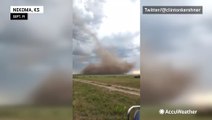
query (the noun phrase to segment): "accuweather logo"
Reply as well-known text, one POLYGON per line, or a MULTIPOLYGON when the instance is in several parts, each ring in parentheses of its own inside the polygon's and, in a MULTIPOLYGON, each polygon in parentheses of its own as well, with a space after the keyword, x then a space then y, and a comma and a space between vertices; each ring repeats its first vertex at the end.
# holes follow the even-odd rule
POLYGON ((189 110, 191 109, 186 110, 180 109, 172 110, 164 109, 160 109, 159 112, 159 114, 163 115, 167 114, 168 115, 193 115, 197 114, 197 110, 189 110))
POLYGON ((159 112, 159 114, 163 115, 165 112, 165 110, 164 109, 160 109, 159 112))

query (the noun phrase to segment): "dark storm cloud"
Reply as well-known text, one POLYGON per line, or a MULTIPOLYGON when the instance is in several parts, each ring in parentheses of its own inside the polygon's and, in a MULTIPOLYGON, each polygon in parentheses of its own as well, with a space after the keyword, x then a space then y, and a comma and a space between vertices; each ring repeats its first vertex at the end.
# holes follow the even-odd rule
POLYGON ((190 33, 194 27, 193 24, 182 24, 177 21, 173 21, 174 18, 178 19, 183 18, 181 19, 185 19, 185 16, 172 16, 172 20, 171 17, 163 16, 144 16, 146 17, 142 19, 142 29, 141 27, 143 38, 145 42, 147 42, 153 50, 157 52, 169 52, 176 51, 177 48, 176 48, 175 44, 177 43, 181 43, 185 41, 189 41, 189 39, 185 39, 190 33))
MULTIPOLYGON (((203 29, 207 31, 208 32, 212 31, 211 28, 211 14, 207 14, 202 15, 198 16, 190 15, 142 15, 141 18, 141 23, 142 39, 147 43, 149 47, 156 52, 160 53, 161 52, 175 52, 179 50, 180 49, 177 45, 182 43, 186 44, 190 44, 190 46, 197 40, 200 33, 195 34, 191 32, 195 31, 193 30, 203 29)), ((162 0, 158 1, 152 0, 144 0, 142 5, 190 5, 192 4, 198 5, 197 3, 195 4, 195 1, 187 0, 186 1, 180 0, 176 1, 162 0)), ((204 6, 205 10, 207 10, 207 6, 204 6)), ((208 12, 210 13, 210 11, 206 11, 208 12)))
POLYGON ((83 10, 76 7, 74 7, 74 14, 79 15, 83 21, 85 23, 83 24, 92 25, 94 28, 94 26, 99 25, 102 21, 103 16, 104 18, 103 10, 104 9, 102 9, 105 2, 105 0, 98 0, 93 1, 87 1, 84 6, 84 10, 82 11, 83 10))
POLYGON ((74 47, 73 51, 74 55, 81 55, 90 54, 87 52, 91 52, 93 47, 93 39, 91 35, 87 33, 85 29, 88 29, 85 27, 92 26, 93 31, 94 30, 102 23, 102 19, 104 18, 103 9, 103 4, 106 2, 103 0, 99 0, 97 1, 87 1, 85 7, 84 5, 84 10, 80 9, 75 6, 74 5, 73 22, 74 27, 73 30, 73 41, 74 47))
POLYGON ((118 55, 119 56, 123 58, 130 57, 133 55, 133 52, 137 52, 141 51, 137 49, 138 45, 137 47, 134 43, 133 45, 133 40, 140 35, 139 31, 138 33, 134 33, 126 32, 127 33, 122 33, 114 34, 110 36, 104 37, 102 40, 103 46, 104 44, 107 48, 112 49, 114 49, 118 55))
POLYGON ((102 22, 102 18, 104 17, 103 11, 102 7, 103 9, 103 5, 105 1, 106 0, 97 0, 99 1, 95 0, 97 1, 88 1, 88 7, 87 5, 86 10, 93 13, 93 18, 90 20, 88 20, 88 24, 89 23, 93 26, 94 24, 94 27, 97 23, 98 24, 102 22))
MULTIPOLYGON (((72 17, 72 4, 70 0, 60 0, 62 1, 55 0, 47 1, 39 0, 35 1, 23 0, 16 1, 0 1, 0 17, 1 15, 0 24, 0 67, 0 91, 9 97, 4 99, 16 97, 16 99, 8 101, 9 102, 11 101, 16 102, 23 98, 25 98, 28 93, 34 87, 43 80, 43 76, 52 71, 58 69, 67 69, 71 74, 72 64, 72 17), (10 5, 44 5, 44 14, 42 15, 38 14, 30 15, 28 21, 10 21, 8 16, 9 12, 10 5), (57 13, 59 17, 55 17, 55 13, 57 13)), ((0 95, 0 99, 3 97, 1 92, 0 95)))
POLYGON ((201 25, 202 23, 204 27, 207 28, 208 31, 212 32, 212 21, 211 23, 212 19, 212 15, 208 15, 207 17, 208 17, 205 21, 200 23, 201 25))
POLYGON ((14 47, 17 46, 21 45, 22 46, 29 45, 33 45, 41 43, 44 43, 40 40, 38 40, 34 37, 31 36, 34 36, 32 32, 29 28, 26 27, 28 26, 21 24, 13 23, 9 23, 11 24, 6 25, 4 29, 4 31, 3 29, 1 33, 0 31, 0 44, 9 45, 14 45, 14 47))
POLYGON ((83 50, 82 52, 82 49, 78 48, 77 48, 73 51, 73 55, 86 55, 83 50))
POLYGON ((74 7, 74 14, 73 12, 74 16, 74 25, 77 25, 74 27, 82 27, 82 25, 92 25, 92 27, 96 27, 102 23, 102 19, 105 17, 103 13, 103 6, 105 2, 105 0, 98 0, 93 1, 87 1, 85 5, 84 6, 84 10, 80 9, 75 6, 74 7))

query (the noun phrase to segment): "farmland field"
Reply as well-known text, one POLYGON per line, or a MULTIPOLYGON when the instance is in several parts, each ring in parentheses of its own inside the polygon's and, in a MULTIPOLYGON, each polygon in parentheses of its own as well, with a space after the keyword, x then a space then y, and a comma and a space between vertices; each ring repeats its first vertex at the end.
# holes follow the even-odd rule
POLYGON ((106 83, 110 85, 121 85, 123 86, 136 88, 140 89, 140 78, 135 78, 135 76, 131 75, 74 75, 74 78, 77 79, 86 80, 99 82, 104 83, 106 83))
MULTIPOLYGON (((75 81, 74 82, 74 103, 73 101, 74 109, 74 120, 126 120, 127 111, 130 106, 135 105, 139 105, 140 103, 140 96, 131 95, 114 91, 96 86, 88 84, 75 81)), ((73 79, 77 79, 85 81, 90 81, 107 84, 108 85, 119 85, 127 87, 136 88, 140 88, 140 78, 134 78, 134 76, 130 75, 75 75, 73 79)))
POLYGON ((129 95, 117 92, 111 91, 110 90, 98 87, 83 83, 78 82, 74 82, 74 103, 73 101, 74 109, 74 120, 126 120, 126 116, 128 108, 133 105, 140 104, 140 97, 138 96, 129 95))
POLYGON ((72 110, 70 106, 64 107, 41 107, 25 106, 21 106, 17 107, 1 107, 0 110, 0 120, 72 120, 72 110))

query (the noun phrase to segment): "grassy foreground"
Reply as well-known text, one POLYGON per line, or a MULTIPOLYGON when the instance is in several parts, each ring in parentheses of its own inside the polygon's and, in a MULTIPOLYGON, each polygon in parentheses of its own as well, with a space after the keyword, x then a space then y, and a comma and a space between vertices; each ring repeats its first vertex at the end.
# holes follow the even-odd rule
POLYGON ((73 103, 74 107, 74 120, 126 120, 126 116, 128 108, 133 105, 138 104, 140 104, 140 97, 123 94, 94 86, 87 84, 78 82, 74 82, 74 99, 73 103))
POLYGON ((36 107, 28 106, 26 107, 1 107, 0 110, 0 120, 72 120, 72 110, 70 106, 64 107, 36 107))

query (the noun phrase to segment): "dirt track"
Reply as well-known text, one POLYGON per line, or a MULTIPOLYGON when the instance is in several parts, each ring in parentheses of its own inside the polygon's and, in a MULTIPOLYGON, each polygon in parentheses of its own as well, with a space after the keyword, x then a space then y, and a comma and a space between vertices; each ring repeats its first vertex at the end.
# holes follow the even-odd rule
POLYGON ((105 83, 97 82, 86 80, 84 80, 74 79, 74 81, 88 84, 96 86, 103 88, 108 89, 112 91, 117 91, 122 93, 129 94, 137 96, 140 96, 140 89, 139 89, 128 87, 117 85, 110 85, 105 83))

